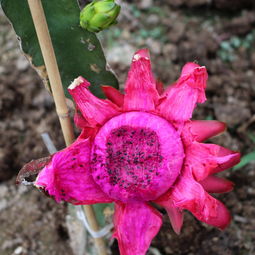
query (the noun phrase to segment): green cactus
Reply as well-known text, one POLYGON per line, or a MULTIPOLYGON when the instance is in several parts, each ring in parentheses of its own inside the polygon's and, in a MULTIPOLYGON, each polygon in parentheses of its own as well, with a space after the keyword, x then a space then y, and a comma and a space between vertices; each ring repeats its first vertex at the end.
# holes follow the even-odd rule
POLYGON ((111 25, 116 23, 116 19, 118 16, 121 8, 120 6, 116 4, 114 0, 96 0, 84 7, 80 14, 80 25, 85 29, 86 29, 91 32, 98 32, 103 30, 111 26, 111 25))

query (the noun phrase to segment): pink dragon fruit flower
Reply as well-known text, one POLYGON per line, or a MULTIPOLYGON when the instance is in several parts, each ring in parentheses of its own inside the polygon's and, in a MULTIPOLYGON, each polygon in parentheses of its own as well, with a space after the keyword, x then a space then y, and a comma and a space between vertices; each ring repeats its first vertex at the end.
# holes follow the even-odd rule
POLYGON ((151 69, 149 54, 146 48, 135 52, 125 86, 125 96, 112 87, 104 86, 103 90, 108 99, 100 99, 94 96, 88 89, 90 83, 80 76, 69 86, 69 91, 76 103, 77 111, 75 118, 76 124, 82 128, 82 133, 72 145, 54 155, 49 163, 42 169, 36 180, 36 186, 43 189, 57 201, 66 201, 76 205, 115 202, 114 225, 114 236, 118 241, 121 255, 140 255, 145 254, 150 245, 151 241, 158 232, 162 223, 161 214, 152 206, 150 202, 163 206, 167 211, 173 228, 176 233, 180 232, 183 222, 183 210, 189 210, 197 219, 218 228, 223 229, 229 224, 231 217, 224 205, 208 193, 220 193, 232 190, 233 184, 229 181, 215 176, 215 174, 233 166, 240 161, 240 154, 217 145, 201 142, 226 130, 225 124, 217 121, 190 120, 193 111, 197 103, 202 103, 206 100, 205 91, 207 76, 206 68, 193 63, 188 63, 183 67, 180 79, 165 91, 160 83, 155 82, 151 69))

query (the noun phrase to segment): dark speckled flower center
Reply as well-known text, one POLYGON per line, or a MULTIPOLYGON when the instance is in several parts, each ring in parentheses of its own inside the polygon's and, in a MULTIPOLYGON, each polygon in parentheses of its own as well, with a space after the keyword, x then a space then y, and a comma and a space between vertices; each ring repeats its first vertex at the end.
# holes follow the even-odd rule
POLYGON ((107 140, 107 148, 106 165, 107 171, 110 177, 110 185, 118 185, 129 192, 133 191, 139 187, 145 188, 149 187, 154 176, 159 174, 158 170, 162 161, 162 158, 160 148, 160 143, 157 135, 154 131, 147 128, 123 126, 122 127, 112 130, 107 140))
POLYGON ((92 174, 97 184, 110 196, 115 199, 123 201, 138 200, 144 200, 146 201, 155 199, 169 189, 176 179, 181 169, 184 155, 181 139, 172 125, 164 119, 153 114, 137 112, 128 112, 120 115, 109 120, 100 130, 95 138, 93 146, 91 158, 92 174))

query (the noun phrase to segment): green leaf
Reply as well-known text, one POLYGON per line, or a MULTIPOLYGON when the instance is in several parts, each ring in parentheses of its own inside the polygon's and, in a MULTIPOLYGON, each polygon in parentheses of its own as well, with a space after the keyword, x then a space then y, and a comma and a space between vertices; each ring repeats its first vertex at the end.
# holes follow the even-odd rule
MULTIPOLYGON (((67 88, 74 79, 81 75, 91 83, 90 90, 98 97, 104 97, 100 85, 109 85, 118 88, 118 82, 115 76, 111 72, 106 70, 106 61, 100 43, 95 34, 82 29, 79 25, 80 10, 76 0, 43 0, 42 2, 51 36, 64 88, 66 96, 70 97, 67 88)), ((31 60, 32 64, 38 72, 44 81, 45 85, 49 88, 48 78, 45 69, 44 63, 38 41, 32 20, 28 5, 26 0, 0 0, 1 5, 4 12, 12 24, 14 29, 21 41, 22 48, 27 57, 31 60)))
POLYGON ((255 143, 255 134, 251 133, 248 133, 248 136, 253 143, 255 143))
POLYGON ((242 157, 240 163, 233 167, 233 169, 234 171, 239 169, 243 167, 249 163, 251 162, 255 162, 255 150, 253 151, 252 152, 247 154, 242 157))
POLYGON ((97 219, 100 226, 103 227, 105 226, 106 222, 111 221, 111 219, 108 219, 112 216, 111 214, 113 213, 114 207, 113 203, 105 203, 103 204, 94 204, 93 206, 96 216, 97 219))

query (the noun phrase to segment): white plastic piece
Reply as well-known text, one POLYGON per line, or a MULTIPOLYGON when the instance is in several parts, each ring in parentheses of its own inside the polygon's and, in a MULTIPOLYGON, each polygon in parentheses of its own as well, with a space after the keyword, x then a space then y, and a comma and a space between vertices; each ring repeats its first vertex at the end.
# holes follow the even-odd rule
POLYGON ((112 223, 105 226, 105 227, 98 231, 94 231, 93 228, 92 230, 88 222, 85 214, 81 206, 78 206, 76 207, 77 211, 77 215, 78 219, 80 219, 87 230, 93 238, 98 238, 102 237, 106 235, 110 232, 113 227, 113 225, 112 223))
POLYGON ((50 154, 53 154, 57 152, 57 150, 50 137, 48 133, 42 133, 41 136, 45 145, 47 148, 50 154))
POLYGON ((24 178, 21 182, 22 185, 29 186, 34 185, 34 182, 30 182, 25 180, 24 178))
POLYGON ((149 249, 150 253, 152 253, 154 255, 162 255, 159 251, 158 249, 151 247, 149 249))

